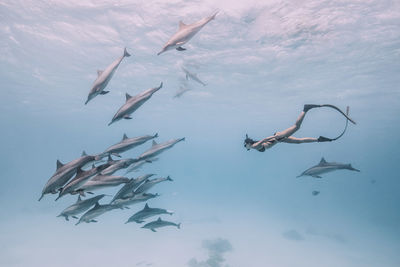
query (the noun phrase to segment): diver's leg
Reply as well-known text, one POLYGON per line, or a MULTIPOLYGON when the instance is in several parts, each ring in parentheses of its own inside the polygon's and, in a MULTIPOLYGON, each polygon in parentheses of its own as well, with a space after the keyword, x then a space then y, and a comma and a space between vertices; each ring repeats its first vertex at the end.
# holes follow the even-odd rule
POLYGON ((291 143, 295 144, 308 143, 319 142, 317 138, 305 137, 307 138, 298 138, 290 136, 290 137, 284 139, 280 142, 291 143))

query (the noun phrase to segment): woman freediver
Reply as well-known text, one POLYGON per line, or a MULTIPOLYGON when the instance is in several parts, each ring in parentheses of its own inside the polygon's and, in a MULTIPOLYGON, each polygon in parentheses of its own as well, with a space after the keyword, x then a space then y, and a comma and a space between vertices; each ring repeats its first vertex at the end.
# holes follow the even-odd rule
POLYGON ((256 141, 250 138, 249 138, 247 134, 244 143, 244 145, 247 150, 254 149, 258 150, 259 152, 263 152, 267 149, 270 148, 280 142, 298 144, 303 143, 324 142, 328 142, 333 141, 339 139, 343 135, 347 128, 348 121, 353 122, 351 123, 356 124, 352 119, 348 117, 349 108, 347 106, 347 115, 335 106, 328 104, 319 105, 311 104, 305 104, 303 110, 299 117, 293 126, 283 131, 276 133, 272 136, 267 137, 259 141, 256 141), (292 136, 296 131, 300 129, 301 125, 306 114, 310 109, 317 108, 321 107, 328 107, 332 108, 336 110, 346 117, 346 125, 344 131, 337 137, 332 139, 322 136, 318 138, 313 138, 309 137, 303 138, 297 138, 292 136))

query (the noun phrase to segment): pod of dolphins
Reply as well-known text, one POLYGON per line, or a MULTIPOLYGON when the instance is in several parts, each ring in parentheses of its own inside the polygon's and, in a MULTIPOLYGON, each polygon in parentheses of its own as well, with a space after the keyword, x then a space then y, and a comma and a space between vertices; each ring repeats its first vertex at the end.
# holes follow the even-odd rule
MULTIPOLYGON (((115 172, 126 169, 125 175, 131 172, 136 171, 143 165, 157 160, 159 155, 185 139, 185 138, 172 139, 163 143, 158 144, 154 139, 158 137, 157 133, 153 135, 148 135, 130 138, 125 133, 121 141, 109 147, 103 152, 93 155, 87 155, 84 150, 80 157, 64 164, 57 160, 55 173, 51 176, 43 188, 39 201, 47 194, 58 194, 56 200, 67 195, 78 195, 77 201, 62 211, 57 217, 64 217, 67 222, 71 217, 78 220, 77 225, 84 222, 88 223, 97 222, 97 217, 109 211, 116 209, 128 209, 132 205, 145 202, 160 195, 148 192, 159 183, 173 180, 170 176, 150 179, 156 174, 147 174, 134 178, 113 175, 115 172), (105 188, 118 186, 123 185, 109 203, 103 205, 98 202, 108 195, 102 194, 89 198, 83 199, 86 195, 105 188), (121 158, 121 154, 145 143, 152 140, 152 146, 136 158, 113 159, 112 156, 121 158), (102 158, 107 158, 106 162, 102 158)), ((185 24, 180 20, 178 30, 164 45, 158 55, 174 49, 178 51, 185 51, 184 45, 190 40, 207 24, 215 18, 218 12, 192 24, 185 24)), ((163 87, 162 81, 159 86, 148 89, 134 96, 126 93, 125 103, 118 109, 108 125, 112 124, 122 119, 131 120, 133 113, 154 95, 159 90, 163 87)), ((125 47, 123 54, 103 70, 98 70, 96 78, 89 92, 85 105, 99 95, 105 95, 109 93, 105 89, 124 58, 131 56, 125 47)), ((343 169, 358 171, 349 164, 333 163, 326 162, 323 157, 319 164, 308 169, 298 176, 309 176, 320 179, 322 174, 336 170, 343 169)), ((146 203, 143 209, 130 216, 126 223, 136 222, 140 224, 150 217, 164 215, 173 215, 172 211, 160 208, 152 208, 146 203)), ((146 223, 141 227, 156 232, 157 227, 174 226, 180 229, 180 223, 175 223, 163 220, 159 216, 156 220, 146 223)), ((196 74, 182 67, 186 80, 192 80, 206 87, 206 85, 196 74)), ((179 97, 191 89, 183 85, 174 97, 179 97)), ((320 191, 313 191, 312 195, 317 196, 320 191)))

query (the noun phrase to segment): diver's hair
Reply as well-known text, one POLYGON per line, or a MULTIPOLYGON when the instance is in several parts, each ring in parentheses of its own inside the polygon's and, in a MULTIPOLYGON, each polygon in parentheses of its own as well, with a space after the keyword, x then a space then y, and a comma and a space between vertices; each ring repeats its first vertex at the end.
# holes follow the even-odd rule
POLYGON ((246 137, 244 141, 244 145, 248 144, 253 145, 255 142, 256 144, 256 141, 248 137, 248 136, 246 133, 246 137))

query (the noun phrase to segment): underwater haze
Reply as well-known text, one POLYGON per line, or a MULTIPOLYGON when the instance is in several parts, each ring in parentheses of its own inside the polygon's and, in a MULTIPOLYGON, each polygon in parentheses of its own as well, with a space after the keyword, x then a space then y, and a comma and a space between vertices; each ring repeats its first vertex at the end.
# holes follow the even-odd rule
MULTIPOLYGON (((230 267, 295 266, 400 266, 400 155, 400 2, 388 0, 337 0, 333 1, 307 0, 192 1, 80 0, 0 0, 0 75, 1 87, 0 110, 0 167, 2 172, 0 182, 0 266, 59 267, 80 266, 230 267), (129 178, 153 172, 158 177, 170 176, 174 181, 156 185, 151 192, 161 195, 148 201, 149 206, 173 210, 175 214, 160 216, 165 220, 181 224, 181 229, 168 227, 152 232, 135 223, 124 224, 129 217, 144 207, 144 202, 123 210, 112 210, 97 218, 98 222, 75 225, 76 220, 56 217, 62 210, 76 201, 77 196, 67 195, 55 202, 56 195, 48 194, 38 203, 43 187, 56 170, 56 160, 66 163, 80 156, 83 150, 90 154, 97 154, 121 140, 124 133, 129 137, 158 134, 157 143, 184 137, 184 141, 158 156, 158 160, 144 165, 139 171, 128 174, 129 178), (343 110, 350 105, 350 117, 358 123, 349 125, 345 134, 338 141, 306 144, 278 144, 262 153, 244 148, 243 143, 246 134, 258 140, 293 125, 304 104, 334 104, 343 110), (190 24, 217 12, 217 16, 184 45, 185 51, 171 50, 156 56, 168 39, 177 31, 179 21, 190 24), (162 81, 164 86, 126 120, 107 125, 125 101, 125 92, 133 96, 147 89, 158 86, 162 81), (84 105, 97 73, 123 54, 125 46, 131 55, 123 60, 107 86, 108 94, 97 96, 84 105), (340 170, 322 175, 321 179, 306 176, 297 178, 303 171, 319 163, 323 156, 328 162, 350 163, 362 172, 340 170), (185 78, 182 66, 194 72, 207 86, 185 78), (191 89, 180 97, 173 97, 183 84, 191 89)), ((346 121, 337 111, 319 107, 308 112, 296 137, 334 137, 341 133, 346 121)), ((151 147, 151 141, 124 153, 122 158, 135 158, 151 147)), ((120 186, 97 192, 114 195, 120 186)), ((104 197, 99 203, 106 204, 112 197, 104 197)))

